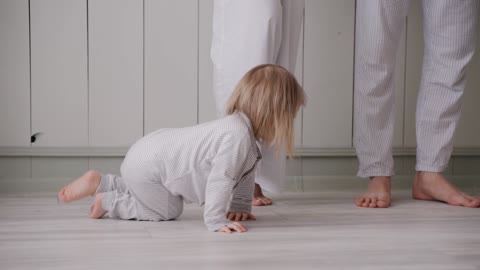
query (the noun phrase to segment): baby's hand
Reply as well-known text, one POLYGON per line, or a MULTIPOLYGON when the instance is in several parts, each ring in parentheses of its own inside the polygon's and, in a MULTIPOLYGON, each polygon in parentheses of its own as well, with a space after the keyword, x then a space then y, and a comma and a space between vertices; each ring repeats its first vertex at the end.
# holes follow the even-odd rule
POLYGON ((226 218, 232 221, 241 221, 252 220, 256 220, 256 218, 253 214, 246 212, 229 212, 226 214, 226 218))
POLYGON ((233 223, 226 225, 223 227, 217 230, 217 232, 224 232, 230 234, 232 233, 232 231, 238 232, 242 233, 247 231, 246 227, 241 224, 242 223, 237 222, 233 222, 233 223))

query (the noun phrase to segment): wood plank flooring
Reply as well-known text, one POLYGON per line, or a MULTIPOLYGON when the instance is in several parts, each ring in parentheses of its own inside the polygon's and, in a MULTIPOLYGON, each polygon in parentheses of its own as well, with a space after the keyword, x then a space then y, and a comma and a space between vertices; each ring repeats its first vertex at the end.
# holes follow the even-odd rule
POLYGON ((247 233, 230 235, 208 232, 202 222, 202 207, 188 204, 178 221, 156 222, 122 221, 109 219, 93 220, 87 217, 91 198, 70 204, 57 205, 54 193, 14 193, 0 194, 0 269, 49 269, 282 269, 430 269, 467 270, 480 269, 480 209, 472 209, 455 207, 440 203, 410 200, 409 191, 396 191, 393 207, 389 209, 359 209, 352 204, 357 192, 343 192, 289 193, 274 196, 274 206, 253 208, 258 220, 244 223, 250 228, 247 233))

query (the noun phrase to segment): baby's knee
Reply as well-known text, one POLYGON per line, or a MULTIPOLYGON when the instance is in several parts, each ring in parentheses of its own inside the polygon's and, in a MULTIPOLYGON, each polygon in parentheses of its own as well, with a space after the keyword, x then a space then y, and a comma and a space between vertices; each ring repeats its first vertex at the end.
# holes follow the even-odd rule
POLYGON ((183 204, 177 205, 168 204, 168 207, 163 206, 156 209, 145 207, 141 204, 137 204, 138 214, 136 219, 146 221, 164 221, 177 219, 181 215, 183 211, 183 204))
POLYGON ((172 220, 176 219, 182 214, 183 210, 183 202, 180 204, 174 205, 170 205, 166 218, 166 220, 172 220))

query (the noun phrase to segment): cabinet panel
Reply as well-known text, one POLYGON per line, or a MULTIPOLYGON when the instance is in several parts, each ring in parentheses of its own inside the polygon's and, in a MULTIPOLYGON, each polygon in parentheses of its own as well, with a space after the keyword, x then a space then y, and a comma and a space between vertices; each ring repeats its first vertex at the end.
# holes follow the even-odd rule
MULTIPOLYGON (((295 76, 299 84, 303 86, 303 78, 304 56, 304 34, 303 30, 305 21, 303 17, 303 20, 299 42, 298 52, 297 57, 295 69, 295 76)), ((302 144, 302 140, 303 118, 303 107, 297 112, 297 116, 295 120, 295 146, 299 148, 302 144)))
POLYGON ((32 133, 43 132, 32 146, 88 146, 88 104, 87 69, 87 2, 83 0, 31 0, 31 66, 32 120, 32 133))
POLYGON ((406 31, 404 31, 401 38, 397 53, 395 71, 394 77, 395 91, 395 117, 394 136, 393 147, 402 147, 404 138, 404 125, 405 103, 404 101, 405 97, 405 73, 406 43, 406 31))
POLYGON ((30 90, 29 35, 29 9, 27 0, 2 0, 0 3, 0 113, 0 146, 30 146, 30 90))
POLYGON ((405 122, 404 129, 404 147, 416 147, 415 128, 415 117, 417 96, 419 89, 422 70, 423 56, 423 24, 421 3, 418 1, 412 1, 408 15, 407 24, 406 62, 405 95, 405 107, 404 116, 405 122))
POLYGON ((89 94, 89 146, 128 146, 143 135, 143 0, 96 0, 89 2, 89 94))
POLYGON ((308 98, 308 104, 303 112, 303 145, 307 147, 352 147, 352 115, 353 91, 354 28, 355 2, 348 0, 327 0, 323 1, 307 0, 305 14, 304 61, 304 85, 308 98))
POLYGON ((203 0, 199 2, 199 76, 199 102, 198 106, 199 112, 199 121, 200 123, 216 119, 216 108, 213 91, 213 64, 210 55, 212 36, 213 0, 203 0))
POLYGON ((189 126, 197 123, 197 96, 198 40, 198 0, 179 0, 175 1, 167 0, 145 0, 145 120, 145 133, 161 128, 169 128, 189 126))
POLYGON ((480 74, 480 33, 480 28, 477 29, 477 45, 474 57, 467 70, 467 83, 463 98, 462 112, 455 137, 454 147, 480 147, 480 123, 479 119, 480 113, 480 107, 478 104, 480 100, 480 76, 477 74, 480 74))

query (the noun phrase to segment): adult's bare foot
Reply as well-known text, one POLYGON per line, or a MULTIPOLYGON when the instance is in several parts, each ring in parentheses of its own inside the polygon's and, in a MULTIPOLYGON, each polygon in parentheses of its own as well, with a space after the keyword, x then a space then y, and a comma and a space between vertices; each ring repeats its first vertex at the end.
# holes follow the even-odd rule
POLYGON ((368 190, 357 198, 355 201, 355 205, 359 207, 374 208, 386 208, 390 206, 391 202, 391 177, 383 176, 375 176, 371 177, 368 185, 368 190))
POLYGON ((261 185, 259 185, 255 183, 255 187, 253 199, 252 204, 254 206, 265 206, 270 205, 272 204, 272 200, 264 195, 260 186, 261 185))
POLYGON ((446 179, 441 173, 429 172, 418 172, 416 173, 412 192, 412 198, 419 200, 430 200, 441 201, 451 205, 469 207, 474 207, 472 208, 480 207, 480 198, 469 196, 461 192, 446 179))
POLYGON ((74 181, 61 189, 58 195, 59 200, 66 203, 81 199, 85 197, 90 195, 94 195, 98 186, 100 182, 101 177, 99 173, 93 170, 89 170, 83 175, 79 178, 74 181))
POLYGON ((89 217, 94 219, 98 219, 104 216, 107 212, 107 211, 102 208, 102 200, 103 194, 101 193, 97 193, 95 196, 94 203, 91 207, 89 217))

